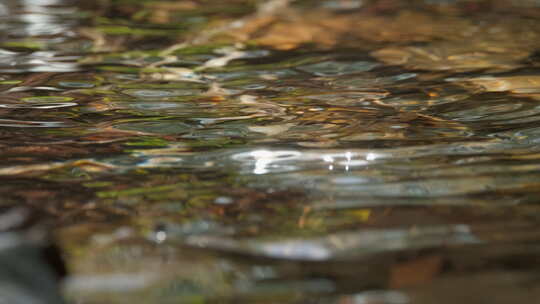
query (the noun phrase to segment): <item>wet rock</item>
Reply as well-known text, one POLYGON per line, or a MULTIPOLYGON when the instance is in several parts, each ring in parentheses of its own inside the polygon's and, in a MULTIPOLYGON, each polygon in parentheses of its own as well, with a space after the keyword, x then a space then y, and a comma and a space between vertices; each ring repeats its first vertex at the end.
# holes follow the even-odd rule
POLYGON ((0 214, 0 303, 21 304, 54 304, 63 303, 59 290, 61 280, 67 272, 60 256, 58 248, 51 244, 46 237, 47 233, 32 223, 31 217, 28 211, 24 209, 16 209, 0 214))

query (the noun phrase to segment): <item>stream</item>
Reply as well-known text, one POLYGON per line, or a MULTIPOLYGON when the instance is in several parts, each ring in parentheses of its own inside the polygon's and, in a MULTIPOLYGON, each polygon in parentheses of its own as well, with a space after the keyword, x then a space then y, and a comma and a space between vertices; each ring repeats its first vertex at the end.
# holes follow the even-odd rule
POLYGON ((540 2, 532 0, 346 0, 324 1, 187 0, 177 1, 124 0, 79 1, 61 0, 3 0, 0 4, 0 303, 87 304, 145 303, 356 304, 470 304, 534 303, 540 296, 540 2), (14 232, 32 244, 39 235, 38 247, 53 244, 66 265, 67 275, 57 283, 49 260, 13 239, 14 232), (33 215, 31 233, 19 217, 20 209, 33 215))

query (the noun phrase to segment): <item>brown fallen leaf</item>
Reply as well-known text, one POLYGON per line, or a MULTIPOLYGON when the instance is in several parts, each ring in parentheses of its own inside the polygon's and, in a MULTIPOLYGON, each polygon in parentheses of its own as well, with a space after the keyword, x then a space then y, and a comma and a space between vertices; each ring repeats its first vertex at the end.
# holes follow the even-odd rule
POLYGON ((390 277, 389 286, 391 288, 401 288, 424 284, 430 281, 441 271, 443 259, 439 256, 428 256, 422 257, 413 260, 398 264, 392 268, 390 277))

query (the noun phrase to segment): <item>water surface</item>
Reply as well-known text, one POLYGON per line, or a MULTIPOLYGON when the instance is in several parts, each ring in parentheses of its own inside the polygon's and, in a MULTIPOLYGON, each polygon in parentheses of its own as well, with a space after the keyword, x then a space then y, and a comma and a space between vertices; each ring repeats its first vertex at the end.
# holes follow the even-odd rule
POLYGON ((253 1, 102 1, 98 4, 58 0, 29 0, 0 3, 0 201, 2 210, 21 205, 39 211, 59 241, 71 273, 64 287, 66 298, 73 303, 279 303, 367 304, 526 303, 539 296, 540 196, 540 56, 540 5, 535 1, 298 1, 268 14, 253 1))

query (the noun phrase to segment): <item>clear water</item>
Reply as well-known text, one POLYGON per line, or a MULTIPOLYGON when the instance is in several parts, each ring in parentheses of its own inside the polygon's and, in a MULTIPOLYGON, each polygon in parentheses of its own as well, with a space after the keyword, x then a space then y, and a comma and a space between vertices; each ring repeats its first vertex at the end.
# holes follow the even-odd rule
POLYGON ((97 4, 57 0, 6 1, 0 3, 0 208, 24 205, 40 211, 62 247, 71 272, 64 293, 71 303, 280 303, 391 304, 420 303, 530 303, 540 296, 540 147, 540 22, 540 4, 536 1, 298 1, 290 8, 282 8, 272 22, 252 32, 232 27, 210 37, 208 29, 237 20, 247 23, 256 20, 254 1, 103 1, 97 4), (193 44, 168 52, 163 50, 182 40, 193 44))

